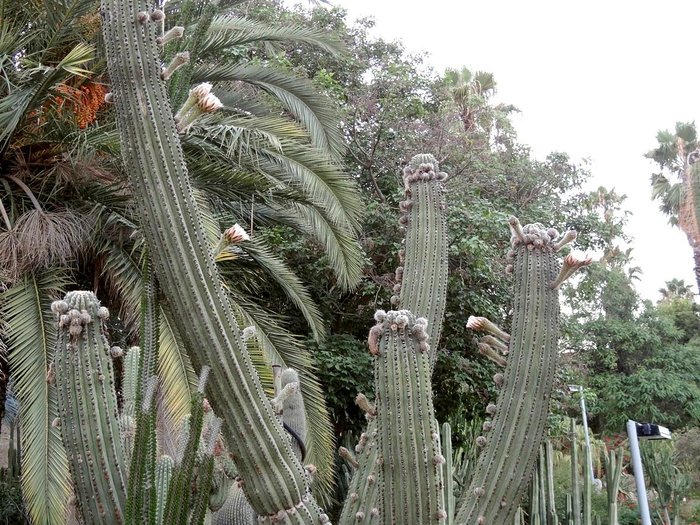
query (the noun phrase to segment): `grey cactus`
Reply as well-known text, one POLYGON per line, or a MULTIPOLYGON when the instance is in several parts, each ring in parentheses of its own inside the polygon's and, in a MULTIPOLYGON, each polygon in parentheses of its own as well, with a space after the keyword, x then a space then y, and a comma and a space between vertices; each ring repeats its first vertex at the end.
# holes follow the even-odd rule
POLYGON ((485 328, 509 344, 507 364, 501 378, 497 383, 501 384, 497 403, 487 406, 487 413, 492 416, 491 429, 483 441, 484 448, 479 457, 470 486, 458 509, 455 523, 462 525, 510 523, 514 518, 516 510, 536 461, 540 444, 543 440, 551 390, 554 378, 557 352, 559 315, 558 286, 579 267, 590 262, 577 260, 568 255, 561 268, 555 253, 576 234, 567 234, 560 239, 557 231, 535 224, 523 227, 514 216, 510 220, 512 249, 509 255, 514 281, 513 325, 510 336, 483 319, 469 320, 473 328, 485 328))
POLYGON ((51 307, 58 319, 59 332, 57 349, 55 355, 55 378, 62 438, 69 460, 69 464, 79 511, 87 523, 124 523, 125 518, 127 465, 120 435, 112 359, 102 323, 109 315, 92 292, 69 292, 63 301, 55 301, 51 307))
MULTIPOLYGON (((159 283, 177 324, 186 328, 182 333, 195 365, 215 364, 206 394, 225 419, 223 428, 241 479, 241 488, 261 523, 285 520, 306 525, 329 522, 311 494, 310 480, 259 381, 220 281, 189 183, 178 134, 182 129, 184 115, 176 125, 162 75, 158 44, 160 24, 144 0, 127 3, 116 0, 103 0, 105 43, 122 150, 159 283)), ((363 523, 380 515, 384 523, 447 519, 442 488, 442 468, 434 464, 441 455, 438 428, 432 417, 430 375, 441 330, 447 283, 447 250, 442 173, 432 156, 417 156, 404 173, 406 196, 400 223, 407 227, 406 247, 401 254, 393 303, 415 327, 415 316, 427 319, 425 333, 396 333, 384 323, 370 332, 369 346, 377 355, 377 403, 370 415, 375 418, 350 461, 357 467, 341 523, 363 523), (405 384, 388 381, 390 369, 381 361, 395 354, 408 355, 412 349, 416 355, 410 369, 420 380, 405 384), (396 472, 388 467, 397 460, 403 470, 418 472, 415 485, 394 491, 396 472), (389 430, 387 418, 398 413, 416 423, 412 437, 389 430), (407 501, 419 501, 418 516, 409 513, 407 501)), ((516 505, 536 460, 537 446, 542 440, 555 363, 558 321, 557 286, 584 262, 567 257, 559 276, 555 253, 567 240, 534 224, 523 228, 515 218, 512 222, 515 286, 514 321, 499 401, 488 409, 494 415, 489 436, 476 439, 483 447, 473 481, 454 521, 461 524, 508 523, 515 518, 516 505)), ((194 511, 201 514, 202 506, 196 502, 194 511)))

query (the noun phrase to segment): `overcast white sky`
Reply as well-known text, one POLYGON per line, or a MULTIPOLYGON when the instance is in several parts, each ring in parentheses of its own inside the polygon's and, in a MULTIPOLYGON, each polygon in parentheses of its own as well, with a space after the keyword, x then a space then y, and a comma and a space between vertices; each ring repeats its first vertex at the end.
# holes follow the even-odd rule
POLYGON ((667 225, 667 220, 650 199, 649 177, 654 168, 642 155, 654 146, 657 129, 673 128, 677 120, 694 121, 700 114, 700 75, 697 64, 698 48, 697 23, 700 18, 700 1, 674 0, 633 2, 621 0, 590 0, 583 2, 556 0, 489 0, 478 2, 451 0, 412 1, 402 0, 331 0, 332 4, 347 7, 350 20, 369 15, 376 19, 375 34, 387 39, 401 39, 410 52, 428 51, 429 61, 438 73, 448 67, 492 71, 498 83, 498 99, 516 105, 523 113, 515 119, 520 141, 530 145, 538 158, 556 150, 569 153, 573 159, 590 158, 595 187, 604 185, 628 196, 626 207, 633 212, 628 230, 634 237, 634 262, 643 269, 642 281, 636 286, 645 298, 656 300, 666 280, 676 277, 694 285, 692 253, 682 232, 667 225))

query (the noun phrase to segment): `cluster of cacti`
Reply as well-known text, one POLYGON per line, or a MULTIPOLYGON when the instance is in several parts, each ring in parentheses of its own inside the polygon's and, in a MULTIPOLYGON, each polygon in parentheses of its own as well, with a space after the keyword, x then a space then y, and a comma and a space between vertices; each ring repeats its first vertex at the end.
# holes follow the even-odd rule
MULTIPOLYGON (((234 475, 232 467, 227 465, 220 437, 221 420, 213 415, 203 395, 206 373, 201 381, 201 388, 192 398, 192 411, 180 435, 182 446, 178 458, 157 457, 155 393, 157 382, 154 375, 146 381, 145 374, 154 368, 157 356, 150 357, 154 367, 141 367, 150 360, 144 357, 144 350, 134 346, 125 354, 117 347, 110 347, 106 337, 104 324, 109 314, 92 292, 69 292, 63 300, 52 304, 59 326, 58 348, 55 354, 55 365, 50 368, 47 380, 56 385, 60 416, 55 423, 59 427, 68 456, 77 507, 83 523, 172 524, 201 524, 216 497, 228 493, 227 479, 234 475), (122 376, 122 411, 118 412, 113 359, 122 357, 124 365, 122 376)), ((154 348, 146 335, 141 342, 154 348)), ((142 329, 143 334, 155 333, 142 329)))
MULTIPOLYGON (((570 434, 571 492, 566 494, 566 509, 558 514, 555 505, 554 482, 554 455, 551 442, 547 440, 541 449, 538 464, 530 481, 529 500, 527 512, 516 513, 515 523, 524 523, 523 517, 526 513, 528 525, 590 525, 601 522, 601 517, 593 511, 592 498, 594 483, 590 478, 589 463, 589 449, 578 442, 576 438, 576 422, 571 420, 570 434), (579 461, 579 449, 583 449, 584 456, 582 462, 579 461), (563 516, 560 521, 559 515, 563 516)), ((617 501, 622 470, 623 448, 604 452, 606 489, 608 504, 608 525, 618 525, 618 514, 617 501)))
MULTIPOLYGON (((238 325, 220 280, 190 185, 178 136, 198 111, 216 110, 217 102, 205 88, 193 88, 183 110, 173 115, 164 80, 188 60, 176 55, 174 64, 162 70, 158 46, 167 36, 161 35, 163 12, 151 11, 146 1, 103 0, 102 13, 108 65, 124 159, 159 283, 195 365, 215 364, 206 393, 224 419, 223 430, 241 479, 229 490, 229 501, 247 501, 231 509, 231 515, 248 523, 255 515, 259 523, 287 522, 311 525, 330 521, 311 495, 309 470, 302 466, 303 440, 291 421, 280 420, 278 407, 293 404, 294 386, 281 388, 272 404, 266 397, 242 339, 238 325)), ((431 156, 416 156, 404 173, 406 200, 402 202, 400 224, 406 227, 406 243, 399 256, 392 312, 378 312, 377 325, 370 331, 369 346, 375 357, 376 400, 374 406, 363 396, 357 399, 372 420, 356 449, 356 457, 345 449, 342 453, 356 469, 340 523, 450 523, 455 511, 448 487, 438 424, 433 415, 430 378, 442 325, 447 287, 447 244, 444 189, 445 175, 431 156)), ((480 436, 475 442, 482 449, 470 486, 456 513, 456 524, 503 524, 513 519, 542 440, 554 370, 558 332, 558 285, 585 262, 567 256, 561 271, 554 253, 573 238, 533 224, 522 228, 516 218, 511 220, 515 298, 512 335, 506 334, 484 320, 471 324, 492 330, 492 337, 481 340, 482 352, 506 367, 493 379, 501 389, 498 402, 486 408, 491 418, 484 427, 490 437, 480 436)), ((150 480, 159 487, 170 476, 169 498, 160 514, 167 524, 174 491, 184 490, 182 473, 169 472, 169 462, 163 459, 150 480)), ((202 479, 211 477, 211 459, 202 462, 202 479)), ((198 430, 197 409, 192 415, 191 431, 198 430)), ((192 502, 193 511, 200 514, 202 505, 192 502)))

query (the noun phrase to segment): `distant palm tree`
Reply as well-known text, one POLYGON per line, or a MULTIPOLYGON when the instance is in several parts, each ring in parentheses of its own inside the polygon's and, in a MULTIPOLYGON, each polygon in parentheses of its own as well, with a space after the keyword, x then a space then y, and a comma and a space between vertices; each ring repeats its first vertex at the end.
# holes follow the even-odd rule
MULTIPOLYGON (((24 496, 34 524, 63 522, 70 485, 66 460, 57 430, 50 425, 56 416, 55 400, 45 378, 52 357, 55 328, 48 304, 69 288, 93 288, 108 306, 120 311, 121 332, 114 332, 126 345, 136 341, 144 248, 119 157, 119 141, 109 107, 104 100, 103 64, 98 58, 100 20, 96 0, 0 0, 0 265, 0 348, 7 344, 11 371, 21 406, 24 496)), ((223 230, 237 222, 252 232, 264 226, 285 225, 318 240, 343 289, 352 287, 360 279, 362 258, 355 236, 361 207, 352 183, 337 163, 344 144, 331 106, 311 82, 274 65, 275 42, 293 40, 313 44, 334 53, 341 47, 319 31, 293 26, 270 27, 235 16, 229 9, 237 2, 222 2, 228 11, 219 14, 212 4, 190 1, 169 3, 168 27, 185 20, 187 38, 166 45, 166 54, 189 50, 193 64, 179 70, 171 80, 171 88, 184 101, 192 84, 211 80, 225 108, 199 119, 182 135, 186 159, 214 249, 223 230)), ((332 438, 319 385, 312 374, 309 354, 258 299, 273 280, 301 312, 316 337, 323 337, 325 326, 299 278, 254 234, 250 240, 219 251, 218 260, 242 325, 255 325, 260 346, 267 359, 299 369, 309 396, 307 407, 320 472, 332 470, 332 438)), ((171 417, 182 416, 188 409, 193 372, 169 316, 161 315, 160 375, 165 405, 171 417)))
POLYGON ((689 299, 693 299, 694 295, 693 286, 685 284, 684 280, 675 278, 665 282, 666 286, 664 288, 658 289, 662 297, 662 301, 669 301, 676 298, 689 299))
POLYGON ((651 179, 652 189, 652 198, 661 200, 660 210, 667 215, 671 224, 678 226, 683 230, 693 251, 695 267, 696 282, 700 290, 700 230, 696 211, 699 205, 696 187, 700 181, 700 165, 696 162, 699 158, 697 131, 694 122, 677 122, 675 132, 659 131, 657 135, 658 146, 645 155, 652 160, 660 167, 661 171, 652 175, 651 179))

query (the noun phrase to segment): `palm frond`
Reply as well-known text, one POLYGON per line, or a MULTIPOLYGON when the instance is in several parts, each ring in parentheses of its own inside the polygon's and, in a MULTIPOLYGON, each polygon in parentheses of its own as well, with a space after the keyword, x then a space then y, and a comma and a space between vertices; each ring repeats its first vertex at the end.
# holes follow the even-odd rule
POLYGON ((97 12, 98 3, 97 0, 46 0, 40 3, 44 15, 45 25, 45 30, 48 37, 43 46, 46 54, 55 52, 55 48, 59 48, 74 40, 80 36, 76 34, 76 25, 80 18, 90 14, 97 12))
MULTIPOLYGON (((312 331, 314 337, 317 341, 324 338, 326 331, 321 315, 305 287, 299 279, 287 265, 279 258, 273 255, 269 248, 253 237, 252 239, 235 247, 248 255, 266 272, 267 276, 277 283, 287 296, 303 315, 312 331)), ((224 261, 229 251, 225 250, 217 257, 217 261, 224 261)), ((229 287, 235 287, 235 282, 229 281, 229 287)))
POLYGON ((273 26, 268 23, 260 22, 229 14, 214 16, 203 47, 203 53, 213 54, 232 47, 257 42, 268 42, 272 41, 287 42, 299 42, 311 45, 333 55, 341 53, 344 49, 342 42, 330 33, 321 29, 310 28, 300 25, 288 25, 273 26))
POLYGON ((180 338, 173 324, 172 319, 167 309, 161 309, 160 318, 160 342, 159 351, 158 374, 160 381, 160 392, 166 418, 175 425, 179 424, 184 416, 190 413, 191 401, 192 394, 196 391, 198 379, 180 338))
POLYGON ((20 123, 34 110, 40 106, 46 94, 56 85, 72 76, 84 76, 90 73, 84 66, 94 58, 94 47, 79 42, 55 67, 39 65, 32 69, 27 80, 22 83, 22 87, 13 91, 0 100, 0 152, 5 149, 20 123))
MULTIPOLYGON (((290 141, 282 140, 282 152, 278 151, 263 144, 251 145, 257 147, 244 148, 242 143, 230 160, 266 176, 272 182, 279 186, 294 189, 306 196, 307 200, 322 209, 329 219, 341 224, 346 224, 351 229, 359 228, 359 218, 362 212, 362 206, 353 181, 323 154, 319 151, 290 141)), ((222 150, 221 154, 229 156, 222 150)))
POLYGON ((197 82, 205 81, 216 82, 233 82, 238 81, 253 85, 265 91, 276 98, 284 108, 297 118, 308 131, 313 144, 321 149, 329 151, 336 158, 340 158, 345 149, 344 139, 338 124, 339 118, 328 98, 320 94, 318 88, 309 80, 289 73, 280 69, 260 64, 201 66, 194 71, 192 81, 197 82))
POLYGON ((317 472, 315 480, 315 495, 326 502, 332 493, 335 449, 335 440, 321 384, 315 374, 313 363, 310 354, 298 338, 283 328, 269 312, 245 297, 233 295, 231 304, 245 320, 245 324, 256 327, 256 336, 262 347, 267 359, 271 363, 295 369, 299 374, 301 382, 308 425, 309 426, 306 462, 317 465, 317 472))
POLYGON ((16 392, 20 402, 20 413, 22 428, 22 488, 25 502, 33 523, 50 525, 65 522, 68 498, 71 488, 68 465, 59 430, 51 424, 58 415, 55 391, 46 380, 47 371, 53 359, 56 336, 56 327, 50 308, 51 301, 60 297, 67 282, 62 273, 57 271, 48 271, 36 277, 28 276, 0 296, 0 318, 2 322, 2 330, 10 348, 9 359, 16 392))
POLYGON ((336 274, 339 284, 343 290, 350 290, 357 286, 362 276, 364 261, 362 251, 353 232, 328 220, 314 207, 300 204, 296 204, 291 207, 295 211, 297 227, 303 232, 307 232, 314 236, 317 241, 323 245, 330 264, 336 274))

